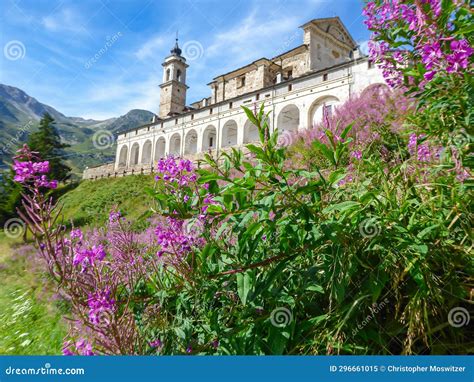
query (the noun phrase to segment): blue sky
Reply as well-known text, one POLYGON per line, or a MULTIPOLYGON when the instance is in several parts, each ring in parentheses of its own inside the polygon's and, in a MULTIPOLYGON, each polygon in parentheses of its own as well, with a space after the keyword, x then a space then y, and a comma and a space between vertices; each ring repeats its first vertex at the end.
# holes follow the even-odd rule
POLYGON ((297 27, 314 18, 339 15, 357 42, 365 43, 370 35, 363 25, 361 15, 362 1, 356 0, 104 0, 0 0, 0 44, 3 51, 0 64, 0 82, 21 88, 32 96, 69 116, 102 119, 122 115, 131 109, 138 108, 157 112, 159 101, 159 86, 162 76, 162 62, 174 44, 175 33, 178 29, 180 44, 188 58, 187 82, 189 86, 187 104, 211 94, 207 85, 214 77, 262 57, 273 57, 302 43, 302 30, 297 27))

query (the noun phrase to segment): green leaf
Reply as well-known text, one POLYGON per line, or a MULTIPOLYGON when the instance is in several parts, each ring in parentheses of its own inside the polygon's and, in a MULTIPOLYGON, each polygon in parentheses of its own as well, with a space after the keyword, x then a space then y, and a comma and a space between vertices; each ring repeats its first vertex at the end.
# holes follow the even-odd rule
POLYGON ((323 294, 324 294, 324 290, 322 286, 318 285, 312 285, 306 288, 307 291, 312 291, 317 292, 323 294))
POLYGON ((439 224, 434 224, 424 229, 416 235, 420 239, 422 239, 432 231, 436 228, 439 227, 439 224))
POLYGON ((347 126, 342 133, 341 136, 342 139, 345 139, 347 135, 352 129, 354 122, 353 122, 347 126))
POLYGON ((250 122, 256 126, 258 126, 258 122, 255 116, 252 111, 248 108, 244 106, 241 106, 250 122))
POLYGON ((241 300, 243 305, 246 305, 248 296, 255 284, 255 270, 249 270, 244 273, 238 273, 236 277, 237 277, 237 290, 239 297, 241 300))
POLYGON ((269 346, 271 350, 271 354, 276 355, 281 355, 284 351, 287 343, 290 338, 289 328, 285 327, 286 328, 279 328, 272 325, 269 330, 268 341, 269 346))
POLYGON ((330 205, 323 210, 323 213, 333 212, 334 211, 338 211, 343 212, 352 209, 357 206, 359 206, 359 203, 354 201, 346 201, 339 203, 330 205))

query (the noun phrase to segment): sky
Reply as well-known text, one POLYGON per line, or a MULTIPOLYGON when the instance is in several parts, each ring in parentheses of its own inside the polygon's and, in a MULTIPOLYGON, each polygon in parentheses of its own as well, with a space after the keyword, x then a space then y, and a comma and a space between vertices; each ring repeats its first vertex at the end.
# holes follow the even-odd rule
POLYGON ((65 115, 101 120, 122 115, 133 109, 144 109, 157 113, 159 102, 159 87, 162 77, 162 62, 173 46, 177 30, 180 45, 189 65, 187 72, 187 104, 211 95, 207 85, 215 77, 263 57, 269 58, 302 44, 303 33, 299 26, 314 18, 339 16, 357 42, 364 46, 370 36, 361 17, 362 0, 139 0, 0 0, 0 43, 3 53, 0 57, 0 83, 18 87, 41 102, 52 106, 65 115))

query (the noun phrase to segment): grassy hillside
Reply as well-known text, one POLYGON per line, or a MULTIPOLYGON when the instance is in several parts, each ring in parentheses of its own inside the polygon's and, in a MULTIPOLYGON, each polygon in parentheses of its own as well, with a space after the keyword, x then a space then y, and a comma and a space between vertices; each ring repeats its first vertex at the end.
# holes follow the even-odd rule
POLYGON ((63 215, 66 222, 72 222, 75 226, 90 225, 98 225, 104 222, 108 219, 109 211, 116 205, 120 206, 120 211, 128 218, 132 220, 136 220, 143 216, 149 209, 150 205, 150 200, 143 189, 147 186, 152 186, 154 182, 152 175, 137 175, 118 178, 111 178, 92 181, 84 181, 80 183, 78 187, 68 192, 60 198, 60 203, 63 207, 63 215))
POLYGON ((20 243, 21 239, 13 239, 0 232, 0 354, 25 355, 33 355, 60 354, 64 337, 66 333, 65 324, 62 318, 67 309, 63 302, 54 297, 55 288, 46 275, 35 253, 34 247, 30 244, 20 243))

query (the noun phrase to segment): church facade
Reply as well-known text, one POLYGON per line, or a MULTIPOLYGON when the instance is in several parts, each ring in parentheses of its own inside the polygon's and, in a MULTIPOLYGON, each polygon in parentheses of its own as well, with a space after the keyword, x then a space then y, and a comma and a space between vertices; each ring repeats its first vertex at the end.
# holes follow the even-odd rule
POLYGON ((278 129, 281 137, 291 139, 293 132, 311 127, 321 121, 325 114, 331 114, 336 106, 373 85, 385 84, 382 74, 360 50, 348 31, 338 17, 312 20, 301 26, 304 36, 302 44, 271 59, 263 58, 215 78, 209 83, 211 96, 189 105, 186 104, 186 73, 189 67, 177 43, 163 63, 163 79, 160 88, 160 99, 159 112, 149 124, 121 133, 117 138, 115 163, 85 170, 83 177, 87 179, 109 176, 121 176, 126 174, 151 172, 159 159, 169 155, 197 160, 207 153, 217 155, 224 150, 258 141, 258 129, 248 121, 241 106, 258 109, 264 102, 265 112, 270 111, 270 129, 278 129))

